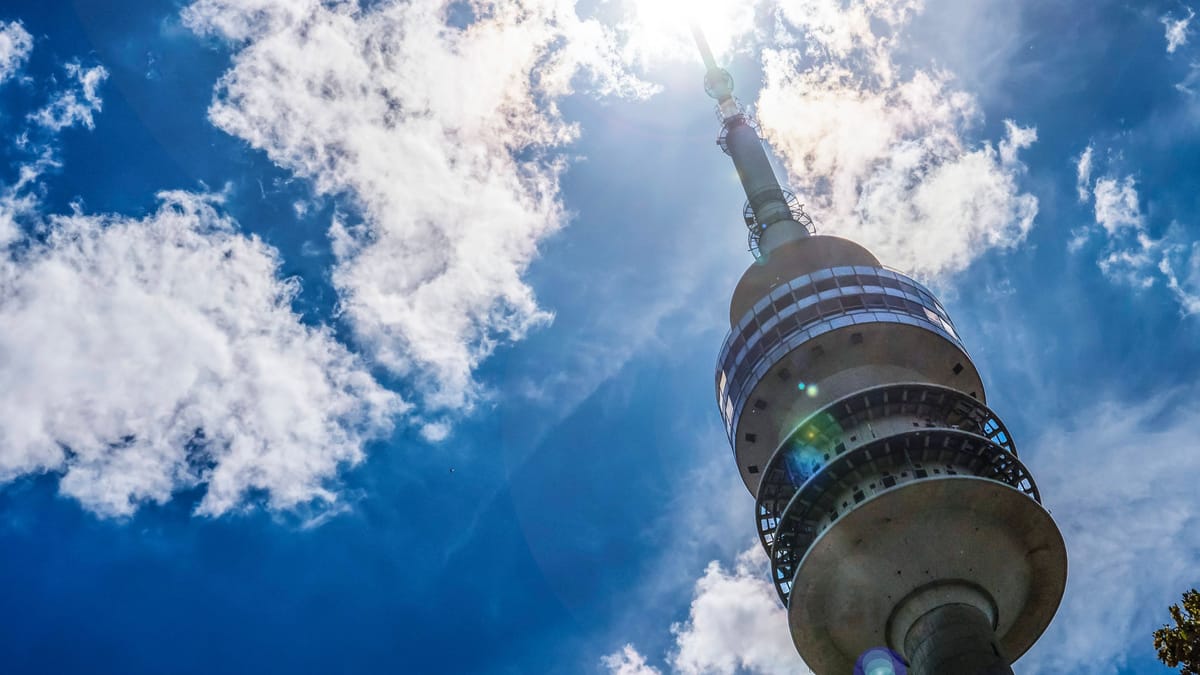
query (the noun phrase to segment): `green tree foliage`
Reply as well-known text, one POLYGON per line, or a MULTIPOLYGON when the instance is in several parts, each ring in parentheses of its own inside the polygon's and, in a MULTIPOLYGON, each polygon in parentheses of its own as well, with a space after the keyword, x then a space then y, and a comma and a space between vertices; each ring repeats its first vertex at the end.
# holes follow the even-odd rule
POLYGON ((1160 660, 1169 667, 1179 667, 1182 675, 1200 675, 1200 592, 1194 589, 1183 594, 1183 607, 1176 605, 1170 606, 1169 611, 1176 626, 1165 625, 1154 633, 1154 644, 1160 660))

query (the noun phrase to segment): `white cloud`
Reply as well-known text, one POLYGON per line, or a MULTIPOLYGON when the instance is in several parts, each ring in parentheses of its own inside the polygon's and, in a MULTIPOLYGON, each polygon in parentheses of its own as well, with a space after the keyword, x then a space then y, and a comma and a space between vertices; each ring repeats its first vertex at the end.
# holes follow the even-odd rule
POLYGON ((1036 130, 1006 121, 1006 136, 998 143, 969 144, 964 135, 979 122, 980 112, 973 96, 954 89, 948 72, 917 70, 904 77, 893 59, 903 27, 924 7, 920 1, 854 0, 848 3, 831 0, 784 0, 780 5, 784 31, 799 30, 806 36, 803 44, 765 53, 765 85, 759 97, 758 114, 768 138, 785 163, 804 201, 808 202, 823 231, 859 240, 891 265, 924 274, 954 273, 991 248, 1011 248, 1024 240, 1039 209, 1036 197, 1021 192, 1017 183, 1026 168, 1017 155, 1036 140, 1036 130))
MULTIPOLYGON (((789 634, 787 616, 769 579, 769 562, 757 544, 739 556, 732 570, 727 570, 714 560, 708 565, 703 576, 695 584, 688 619, 671 627, 676 644, 668 659, 673 673, 680 675, 735 675, 742 672, 757 675, 802 675, 811 673, 797 654, 789 634)), ((604 663, 615 673, 654 673, 658 670, 620 670, 621 667, 645 667, 644 660, 633 647, 627 645, 622 651, 605 658, 604 663)))
POLYGON ((688 620, 671 628, 676 638, 677 651, 671 657, 672 667, 682 675, 732 675, 743 672, 765 675, 794 675, 810 672, 797 654, 789 633, 787 616, 769 579, 769 563, 758 545, 740 555, 733 570, 727 571, 716 562, 710 563, 703 577, 697 582, 688 620))
POLYGON ((1093 168, 1094 150, 1093 146, 1089 145, 1078 159, 1076 164, 1077 184, 1076 183, 1078 197, 1080 202, 1087 202, 1091 194, 1091 180, 1093 168))
POLYGON ((83 67, 79 62, 72 62, 65 65, 66 74, 71 81, 71 85, 61 90, 49 104, 30 115, 30 119, 41 126, 56 132, 68 127, 82 125, 89 129, 94 129, 94 114, 102 110, 103 101, 99 93, 99 87, 109 76, 108 71, 102 66, 83 67))
MULTIPOLYGON (((64 129, 81 124, 90 129, 94 126, 94 114, 101 110, 103 104, 97 88, 108 77, 107 72, 101 65, 85 69, 76 61, 63 66, 69 80, 65 86, 51 91, 48 103, 37 112, 28 116, 25 121, 36 127, 23 129, 13 141, 14 148, 27 158, 17 166, 17 179, 9 185, 0 184, 0 250, 19 238, 22 224, 34 224, 40 221, 41 186, 40 179, 49 171, 59 168, 58 135, 64 129)), ((4 31, 0 29, 0 53, 4 50, 4 31)), ((20 24, 10 24, 8 30, 24 31, 20 24)), ((26 57, 31 44, 31 40, 26 46, 26 57)))
MULTIPOLYGON (((1107 175, 1096 180, 1092 188, 1095 222, 1105 234, 1105 249, 1098 263, 1104 274, 1113 280, 1137 288, 1145 289, 1154 286, 1156 265, 1161 255, 1161 243, 1152 239, 1147 232, 1134 177, 1126 176, 1122 181, 1107 175)), ((1075 252, 1080 246, 1073 243, 1071 247, 1075 252)))
POLYGON ((1096 223, 1103 227, 1106 233, 1111 236, 1121 234, 1124 229, 1143 230, 1145 226, 1140 209, 1136 184, 1132 176, 1128 176, 1119 181, 1111 177, 1104 177, 1097 180, 1093 191, 1096 223))
MULTIPOLYGON (((1110 279, 1141 289, 1152 288, 1160 279, 1175 297, 1185 315, 1200 314, 1200 247, 1179 223, 1173 223, 1163 236, 1158 238, 1151 236, 1142 209, 1135 179, 1131 175, 1120 179, 1110 176, 1097 178, 1091 188, 1091 196, 1094 200, 1095 221, 1105 236, 1104 250, 1098 262, 1101 269, 1110 279)), ((1069 251, 1080 251, 1087 238, 1087 229, 1070 242, 1069 251)))
POLYGON ((57 166, 57 162, 47 149, 40 157, 19 167, 17 179, 12 185, 0 185, 0 250, 19 238, 21 231, 20 222, 37 217, 37 212, 40 201, 39 195, 35 192, 37 179, 49 168, 57 166))
POLYGON ((586 70, 597 91, 639 95, 644 86, 622 73, 611 35, 596 22, 580 20, 570 0, 470 4, 476 20, 464 29, 447 25, 450 1, 378 2, 365 9, 354 3, 278 0, 200 0, 186 9, 185 20, 194 30, 235 41, 234 63, 219 84, 209 116, 217 126, 267 153, 274 162, 313 182, 319 194, 343 196, 350 215, 342 213, 330 228, 339 262, 333 274, 344 315, 370 356, 393 372, 412 378, 430 414, 469 408, 481 393, 472 371, 498 347, 551 320, 522 278, 541 241, 562 227, 566 218, 558 198, 558 178, 564 164, 554 149, 576 137, 577 129, 561 119, 554 102, 571 91, 573 79, 586 70))
POLYGON ((603 666, 607 668, 612 675, 662 675, 660 670, 647 664, 644 657, 631 645, 627 644, 620 651, 603 657, 601 661, 603 666))
POLYGON ((1177 223, 1173 223, 1164 239, 1163 253, 1157 269, 1164 275, 1167 286, 1175 296, 1184 314, 1189 315, 1200 314, 1200 243, 1196 242, 1194 236, 1188 236, 1177 223))
POLYGON ((1195 489, 1195 476, 1200 474, 1200 445, 1195 434, 1200 412, 1186 403, 1196 398, 1196 391, 1173 391, 1152 400, 1136 402, 1116 400, 1086 407, 1072 418, 1046 429, 1034 446, 1039 487, 1066 539, 1070 560, 1067 590, 1056 620, 1021 665, 1029 673, 1108 675, 1122 672, 1131 653, 1148 653, 1152 631, 1167 620, 1166 607, 1195 582, 1195 571, 1200 564, 1200 544, 1194 535, 1200 524, 1200 500, 1195 489))
POLYGON ((1180 19, 1175 19, 1169 15, 1161 17, 1161 21, 1165 28, 1165 37, 1167 41, 1167 52, 1172 53, 1177 52, 1178 48, 1187 44, 1189 39, 1190 28, 1190 23, 1195 17, 1195 13, 1191 8, 1187 8, 1188 15, 1180 19))
POLYGON ((362 461, 364 442, 386 433, 403 403, 379 386, 361 364, 324 329, 306 327, 289 307, 298 285, 279 278, 277 253, 257 239, 236 234, 234 224, 216 210, 215 198, 175 192, 162 194, 160 210, 142 219, 77 214, 50 218, 48 238, 0 258, 0 405, 0 481, 41 472, 61 473, 60 490, 101 515, 128 515, 144 502, 165 503, 179 490, 205 489, 197 513, 218 516, 261 494, 272 509, 336 508, 335 480, 340 469, 362 461))
POLYGON ((32 36, 26 31, 21 23, 16 21, 10 22, 0 21, 0 84, 13 77, 23 68, 32 50, 33 44, 32 36))
POLYGON ((1195 96, 1197 93, 1197 87, 1200 86, 1200 63, 1194 62, 1189 66, 1189 71, 1184 80, 1176 84, 1175 88, 1179 91, 1190 96, 1195 96))

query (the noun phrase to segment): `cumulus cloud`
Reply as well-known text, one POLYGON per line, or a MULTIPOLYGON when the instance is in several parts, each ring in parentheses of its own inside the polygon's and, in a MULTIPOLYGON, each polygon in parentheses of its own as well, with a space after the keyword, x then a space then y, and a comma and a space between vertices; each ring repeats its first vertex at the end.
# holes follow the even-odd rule
POLYGON ((364 442, 384 434, 404 404, 377 384, 363 366, 324 329, 306 327, 290 307, 298 284, 279 277, 276 252, 256 238, 236 234, 234 224, 218 212, 214 197, 172 192, 160 195, 162 207, 144 218, 76 214, 49 218, 50 235, 0 259, 0 410, 0 481, 42 472, 61 473, 60 490, 100 514, 118 516, 133 513, 142 503, 163 503, 182 490, 204 488, 197 513, 218 516, 260 497, 275 510, 331 506, 339 499, 332 485, 340 468, 361 462, 364 442))
POLYGON ((729 572, 716 562, 710 563, 701 579, 697 581, 688 621, 672 627, 678 650, 670 657, 673 668, 683 675, 753 673, 765 675, 792 675, 809 672, 797 655, 789 634, 786 614, 769 579, 769 564, 760 547, 756 546, 739 556, 733 569, 729 572))
POLYGON ((0 21, 0 84, 18 74, 27 61, 33 46, 32 37, 19 21, 7 22, 0 21))
POLYGON ((1180 19, 1176 19, 1168 15, 1161 17, 1161 21, 1165 28, 1165 37, 1167 41, 1167 45, 1166 49, 1168 53, 1173 53, 1177 51, 1179 47, 1186 45, 1189 39, 1191 21, 1195 18, 1195 12, 1191 8, 1187 8, 1187 16, 1180 19))
MULTIPOLYGON (((695 586, 688 619, 671 627, 676 644, 668 659, 673 672, 682 675, 734 675, 741 673, 760 675, 802 675, 811 673, 797 655, 789 634, 786 614, 769 579, 769 564, 761 548, 756 545, 737 558, 732 570, 728 570, 716 561, 710 563, 695 586)), ((632 662, 644 666, 644 660, 632 647, 626 646, 622 651, 605 658, 605 663, 613 673, 656 671, 618 670, 632 662)))
POLYGON ((1179 223, 1173 223, 1160 238, 1152 236, 1142 210, 1136 182, 1133 176, 1117 177, 1106 175, 1095 179, 1085 197, 1093 200, 1095 224, 1100 227, 1078 233, 1068 248, 1074 252, 1081 250, 1089 235, 1097 231, 1104 236, 1104 249, 1097 263, 1109 279, 1141 289, 1148 289, 1161 282, 1172 292, 1184 314, 1200 314, 1200 247, 1179 223))
POLYGON ((1194 535, 1200 524, 1200 503, 1193 483, 1200 470, 1200 448, 1194 430, 1200 422, 1200 412, 1185 402, 1194 400, 1196 391, 1175 391, 1147 401, 1135 402, 1114 399, 1092 406, 1048 429, 1035 443, 1040 488, 1067 541, 1071 566, 1066 593, 1056 620, 1021 665, 1031 673, 1108 675, 1122 672, 1130 653, 1147 651, 1152 631, 1166 620, 1166 608, 1185 589, 1195 584, 1195 571, 1200 565, 1200 544, 1194 535))
POLYGON ((370 3, 267 0, 199 0, 185 10, 185 22, 196 31, 232 41, 235 62, 219 83, 209 115, 214 124, 264 152, 278 164, 311 181, 319 193, 343 197, 343 210, 330 228, 338 263, 333 275, 344 316, 371 357, 394 373, 411 378, 434 425, 427 437, 443 437, 444 412, 468 409, 482 393, 472 371, 500 345, 552 320, 521 277, 544 239, 562 227, 566 217, 557 195, 563 161, 556 148, 576 137, 578 130, 563 120, 555 104, 584 73, 598 92, 637 95, 645 92, 642 84, 624 73, 607 28, 576 15, 573 1, 554 0, 509 3, 428 1, 370 3))
POLYGON ((94 115, 102 110, 103 102, 99 92, 100 87, 110 74, 103 66, 85 67, 78 62, 72 62, 65 65, 65 72, 71 84, 59 92, 55 98, 44 107, 31 114, 30 119, 42 126, 55 132, 71 126, 81 125, 89 129, 94 129, 94 115))
POLYGON ((823 231, 860 240, 890 264, 923 274, 954 273, 991 248, 1011 248, 1024 240, 1039 210, 1036 197, 1021 192, 1018 182, 1026 170, 1018 155, 1036 141, 1036 130, 1006 121, 1004 138, 996 143, 969 144, 966 135, 982 117, 974 97, 954 88, 951 74, 940 70, 901 69, 894 60, 902 30, 924 6, 919 0, 783 0, 780 4, 781 30, 802 32, 805 41, 764 53, 765 83, 758 104, 758 116, 770 141, 785 163, 799 192, 817 217, 823 231))

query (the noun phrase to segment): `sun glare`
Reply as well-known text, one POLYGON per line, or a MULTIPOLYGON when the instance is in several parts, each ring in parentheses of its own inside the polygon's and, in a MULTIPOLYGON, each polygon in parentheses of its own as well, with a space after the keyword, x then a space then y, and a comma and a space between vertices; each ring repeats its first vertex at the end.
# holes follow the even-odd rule
POLYGON ((690 30, 690 25, 693 21, 703 29, 719 61, 726 60, 739 38, 753 30, 753 3, 711 0, 626 0, 631 22, 630 29, 633 46, 645 61, 699 59, 690 30))

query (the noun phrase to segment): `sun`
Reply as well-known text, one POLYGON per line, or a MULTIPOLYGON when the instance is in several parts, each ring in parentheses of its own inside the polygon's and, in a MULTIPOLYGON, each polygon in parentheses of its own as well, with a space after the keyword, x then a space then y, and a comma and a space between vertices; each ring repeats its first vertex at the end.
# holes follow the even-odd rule
POLYGON ((632 48, 647 62, 663 60, 695 60, 699 58, 689 27, 693 21, 704 31, 718 59, 727 58, 739 38, 753 30, 753 3, 727 0, 625 0, 632 48))

